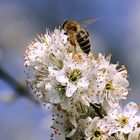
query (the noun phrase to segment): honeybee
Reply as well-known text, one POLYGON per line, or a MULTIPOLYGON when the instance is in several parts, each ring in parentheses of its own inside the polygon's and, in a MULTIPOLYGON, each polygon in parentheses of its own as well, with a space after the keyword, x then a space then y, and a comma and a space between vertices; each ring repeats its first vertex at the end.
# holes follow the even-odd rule
POLYGON ((74 21, 67 21, 63 22, 62 27, 62 28, 68 36, 68 40, 71 44, 72 45, 74 46, 74 52, 76 52, 76 47, 79 46, 80 46, 81 50, 86 54, 90 54, 89 53, 91 49, 91 46, 89 38, 89 33, 83 28, 86 27, 90 24, 96 21, 98 19, 96 18, 92 18, 90 19, 84 20, 80 22, 74 21))

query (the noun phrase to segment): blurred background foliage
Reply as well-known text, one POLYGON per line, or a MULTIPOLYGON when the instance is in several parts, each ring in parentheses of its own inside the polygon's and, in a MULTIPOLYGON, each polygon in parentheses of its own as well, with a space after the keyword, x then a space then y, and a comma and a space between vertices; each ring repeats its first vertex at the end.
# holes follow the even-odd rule
MULTIPOLYGON (((127 102, 130 100, 140 104, 140 78, 139 74, 140 70, 140 0, 131 1, 133 0, 107 0, 103 1, 99 0, 61 0, 13 0, 0 0, 0 136, 0 140, 45 140, 49 139, 49 131, 48 127, 51 114, 50 112, 44 112, 42 108, 32 100, 29 99, 24 88, 26 85, 25 81, 23 53, 27 45, 29 40, 33 39, 39 33, 44 34, 46 27, 52 30, 57 26, 58 26, 65 20, 81 20, 95 16, 99 18, 97 22, 93 24, 87 29, 90 33, 93 46, 95 53, 100 52, 108 54, 112 53, 112 62, 116 63, 119 60, 120 65, 124 64, 128 70, 131 91, 129 93, 127 102), (2 70, 8 75, 15 81, 8 82, 4 77, 4 75, 1 71, 2 70), (17 85, 15 86, 16 81, 22 88, 17 91, 17 85), (20 98, 19 98, 18 94, 25 95, 20 98)), ((30 94, 32 92, 26 91, 30 94)))

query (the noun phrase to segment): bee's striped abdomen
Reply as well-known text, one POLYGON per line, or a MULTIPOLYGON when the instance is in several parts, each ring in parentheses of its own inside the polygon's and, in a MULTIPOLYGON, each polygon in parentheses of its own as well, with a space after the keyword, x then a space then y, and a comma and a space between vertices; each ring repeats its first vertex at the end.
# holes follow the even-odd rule
POLYGON ((82 33, 80 33, 75 37, 77 37, 77 41, 80 47, 84 53, 89 54, 90 50, 90 46, 89 35, 88 34, 86 35, 82 33))

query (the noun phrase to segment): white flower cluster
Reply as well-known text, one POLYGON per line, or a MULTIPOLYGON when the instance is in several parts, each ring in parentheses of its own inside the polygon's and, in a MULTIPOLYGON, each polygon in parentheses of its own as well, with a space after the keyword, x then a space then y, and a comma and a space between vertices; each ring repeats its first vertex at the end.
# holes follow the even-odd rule
POLYGON ((90 53, 89 55, 85 54, 80 51, 76 52, 72 51, 73 46, 69 43, 68 38, 64 31, 58 28, 53 31, 52 33, 48 32, 44 35, 39 35, 35 42, 31 42, 25 51, 24 56, 25 61, 25 65, 28 69, 32 70, 33 78, 29 79, 29 82, 32 88, 34 93, 38 96, 41 103, 46 104, 52 104, 54 111, 52 128, 55 132, 51 135, 51 139, 56 138, 62 140, 116 140, 139 140, 140 128, 140 116, 138 113, 138 109, 137 105, 133 101, 127 104, 123 111, 122 110, 119 104, 121 100, 126 99, 126 95, 128 94, 128 89, 129 83, 127 79, 127 69, 123 66, 117 70, 118 64, 112 64, 110 61, 111 55, 105 57, 103 54, 99 53, 98 56, 94 56, 90 53))

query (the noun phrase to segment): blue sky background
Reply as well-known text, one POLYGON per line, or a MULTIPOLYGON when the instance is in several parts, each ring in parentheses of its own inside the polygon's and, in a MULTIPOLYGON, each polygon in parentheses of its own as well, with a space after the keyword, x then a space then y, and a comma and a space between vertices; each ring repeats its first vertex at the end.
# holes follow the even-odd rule
MULTIPOLYGON (((112 53, 112 62, 116 62, 118 61, 126 66, 128 70, 130 85, 131 90, 128 96, 128 101, 134 101, 140 104, 140 75, 139 77, 140 69, 140 0, 131 1, 133 0, 107 0, 103 1, 95 0, 69 0, 71 1, 61 0, 58 1, 54 0, 42 0, 38 1, 32 0, 1 0, 0 3, 0 66, 8 73, 19 82, 25 86, 25 76, 24 72, 23 59, 23 53, 28 43, 28 41, 34 37, 36 37, 37 33, 45 34, 45 28, 53 29, 61 24, 65 19, 74 20, 81 20, 92 17, 97 16, 99 20, 88 28, 87 29, 90 34, 95 53, 99 51, 107 54, 112 53)), ((3 102, 7 94, 9 98, 16 94, 13 88, 0 78, 0 140, 48 140, 49 135, 49 131, 47 121, 44 121, 44 119, 49 121, 51 114, 50 112, 44 112, 42 108, 31 101, 25 98, 19 98, 14 101, 9 103, 3 102), (44 126, 43 122, 46 123, 44 126)))

